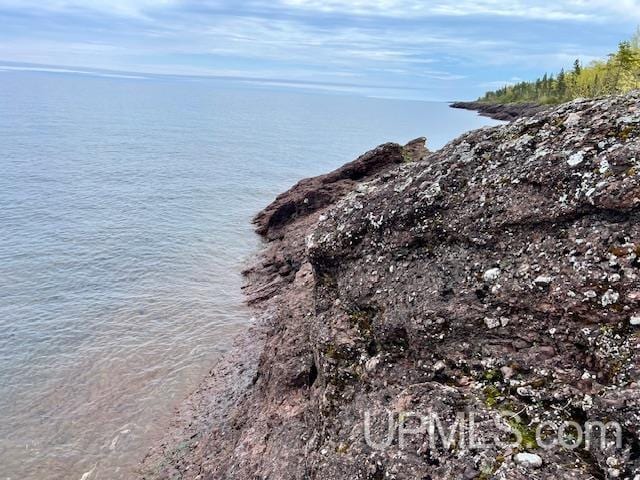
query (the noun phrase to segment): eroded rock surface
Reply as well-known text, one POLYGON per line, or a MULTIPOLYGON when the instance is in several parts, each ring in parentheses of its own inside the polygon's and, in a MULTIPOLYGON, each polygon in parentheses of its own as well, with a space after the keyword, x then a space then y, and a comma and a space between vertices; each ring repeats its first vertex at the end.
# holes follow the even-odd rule
MULTIPOLYGON (((177 451, 167 442, 145 463, 145 478, 234 479, 454 479, 636 478, 640 473, 640 326, 640 93, 598 100, 577 101, 501 126, 467 133, 438 151, 407 158, 403 147, 387 145, 364 156, 377 167, 363 175, 335 174, 304 181, 257 217, 258 229, 269 240, 256 264, 247 270, 249 299, 260 313, 251 382, 237 383, 220 409, 192 416, 183 450, 177 451), (542 448, 534 432, 542 422, 583 424, 590 420, 619 423, 623 440, 621 449, 610 443, 592 449, 542 448), (375 448, 385 436, 388 412, 401 424, 414 415, 436 414, 443 424, 453 425, 461 412, 474 417, 449 444, 427 441, 425 434, 408 435, 401 446, 398 435, 387 448, 375 448), (488 441, 482 448, 467 439, 471 429, 488 441), (517 446, 511 444, 516 430, 521 438, 517 446), (364 427, 366 414, 372 420, 368 432, 364 427), (339 177, 340 186, 325 179, 339 177)), ((216 408, 214 401, 199 401, 206 408, 216 408)))

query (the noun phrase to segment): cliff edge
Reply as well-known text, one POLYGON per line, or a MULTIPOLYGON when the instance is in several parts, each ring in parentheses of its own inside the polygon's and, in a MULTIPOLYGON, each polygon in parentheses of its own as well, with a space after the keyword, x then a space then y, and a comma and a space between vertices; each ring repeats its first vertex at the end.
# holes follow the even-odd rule
POLYGON ((387 143, 331 174, 300 182, 256 217, 257 229, 267 242, 255 264, 246 270, 248 300, 255 308, 257 322, 182 408, 168 437, 144 460, 142 479, 502 479, 637 478, 640 473, 640 172, 640 92, 623 96, 568 103, 501 126, 469 132, 433 154, 422 149, 420 140, 404 147, 387 143), (585 445, 578 433, 592 422, 600 422, 616 431, 604 443, 585 445))

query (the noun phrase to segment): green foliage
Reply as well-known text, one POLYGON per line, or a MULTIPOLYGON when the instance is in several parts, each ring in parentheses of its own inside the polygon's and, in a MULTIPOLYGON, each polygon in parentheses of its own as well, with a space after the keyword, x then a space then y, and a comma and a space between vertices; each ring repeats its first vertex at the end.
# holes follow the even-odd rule
POLYGON ((484 389, 485 399, 485 405, 490 408, 493 408, 497 406, 502 395, 500 391, 494 385, 489 385, 484 389))
POLYGON ((567 72, 563 70, 557 75, 549 75, 545 73, 542 77, 532 82, 522 82, 488 92, 478 100, 491 103, 520 103, 529 102, 543 104, 556 104, 581 97, 586 98, 623 93, 640 88, 640 27, 631 40, 620 43, 617 52, 609 55, 607 60, 594 61, 585 67, 576 59, 571 71, 567 72))
POLYGON ((532 426, 526 425, 520 421, 516 418, 511 418, 508 422, 513 432, 517 431, 520 435, 521 441, 521 445, 524 449, 529 450, 534 450, 539 448, 536 435, 536 428, 532 426))
POLYGON ((501 381, 503 378, 503 376, 501 372, 497 370, 493 369, 490 369, 483 372, 481 377, 485 382, 494 383, 501 381))

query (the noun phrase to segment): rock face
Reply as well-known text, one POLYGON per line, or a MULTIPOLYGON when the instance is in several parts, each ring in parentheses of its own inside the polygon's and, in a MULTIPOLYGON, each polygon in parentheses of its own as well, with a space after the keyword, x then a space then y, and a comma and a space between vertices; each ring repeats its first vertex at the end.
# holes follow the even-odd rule
POLYGON ((461 479, 632 478, 640 473, 640 332, 637 325, 640 303, 640 93, 568 104, 502 126, 470 132, 433 153, 406 156, 407 147, 384 145, 330 175, 301 182, 255 218, 259 232, 269 241, 257 263, 247 270, 247 294, 260 316, 252 331, 187 404, 170 437, 146 459, 143 478, 228 479, 461 479), (587 421, 618 422, 622 446, 613 442, 572 449, 579 438, 575 429, 554 436, 554 425, 584 426, 587 421), (433 417, 446 429, 461 426, 450 439, 432 436, 433 417), (242 355, 244 368, 235 368, 234 355, 242 355), (546 449, 557 438, 565 445, 546 449), (385 446, 386 431, 396 433, 385 446))
POLYGON ((279 292, 282 283, 288 283, 292 281, 306 256, 306 236, 314 226, 323 210, 332 205, 364 182, 371 180, 379 173, 399 164, 423 160, 428 153, 426 146, 426 138, 422 137, 409 142, 405 147, 392 143, 384 144, 368 152, 351 162, 328 174, 302 180, 278 197, 253 219, 257 232, 269 241, 257 263, 243 272, 249 280, 245 290, 249 305, 269 298, 279 292))
POLYGON ((475 102, 456 102, 451 104, 451 108, 457 108, 476 111, 484 116, 498 120, 508 121, 512 121, 518 118, 532 116, 546 109, 547 107, 534 103, 521 103, 499 104, 495 104, 473 101, 475 102))

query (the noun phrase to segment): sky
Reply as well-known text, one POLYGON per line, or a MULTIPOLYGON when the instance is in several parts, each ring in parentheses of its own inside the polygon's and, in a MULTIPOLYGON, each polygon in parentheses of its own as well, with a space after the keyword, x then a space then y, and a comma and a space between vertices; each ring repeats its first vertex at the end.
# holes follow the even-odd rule
POLYGON ((487 90, 571 66, 577 57, 586 63, 615 50, 618 42, 632 36, 640 22, 640 0, 558 0, 553 2, 508 0, 369 0, 0 0, 0 72, 26 64, 64 67, 68 70, 97 69, 146 74, 197 75, 243 78, 258 82, 269 80, 278 85, 420 99, 447 100, 475 98, 487 90))

